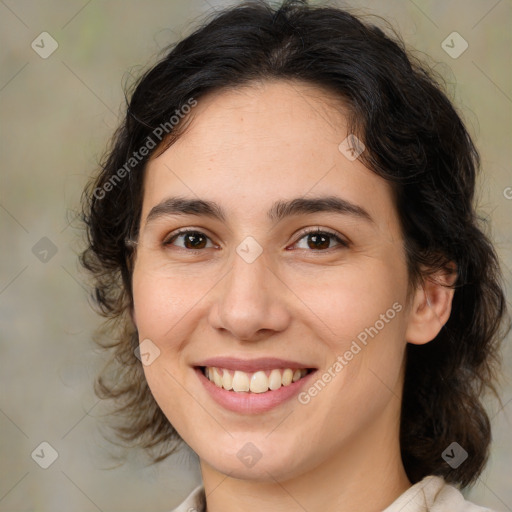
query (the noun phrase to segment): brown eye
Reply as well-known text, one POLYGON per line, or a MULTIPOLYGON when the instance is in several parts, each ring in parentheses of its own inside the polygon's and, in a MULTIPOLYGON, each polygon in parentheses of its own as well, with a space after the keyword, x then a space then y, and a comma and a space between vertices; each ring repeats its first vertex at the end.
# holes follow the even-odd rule
POLYGON ((305 239, 307 247, 298 247, 302 249, 306 248, 318 251, 321 251, 332 248, 331 245, 331 241, 333 240, 339 245, 343 247, 348 247, 348 243, 334 233, 326 231, 319 230, 315 230, 304 233, 297 243, 298 244, 301 240, 305 239))
POLYGON ((330 235, 320 234, 308 234, 308 247, 312 249, 328 249, 330 245, 330 235))
MULTIPOLYGON (((169 239, 164 242, 164 245, 167 246, 175 245, 184 249, 193 250, 198 250, 208 248, 207 245, 210 240, 208 236, 203 233, 199 231, 191 230, 184 230, 172 235, 169 239), (183 240, 181 244, 175 244, 174 242, 179 239, 183 240)), ((212 243, 209 247, 215 247, 212 243)))

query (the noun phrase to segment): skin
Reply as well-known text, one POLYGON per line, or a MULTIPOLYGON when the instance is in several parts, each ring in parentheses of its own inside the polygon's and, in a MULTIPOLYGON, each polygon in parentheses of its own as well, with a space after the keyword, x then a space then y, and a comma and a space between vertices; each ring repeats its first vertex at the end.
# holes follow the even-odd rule
POLYGON ((144 370, 150 388, 161 409, 184 440, 199 456, 209 512, 252 511, 381 511, 411 486, 400 458, 399 419, 403 383, 404 353, 407 342, 419 344, 432 340, 449 317, 453 291, 431 281, 410 291, 400 225, 389 184, 358 161, 349 161, 337 147, 347 136, 343 105, 328 92, 302 82, 269 81, 234 90, 218 91, 200 99, 187 130, 169 149, 149 161, 146 171, 139 240, 133 274, 134 318, 141 340, 149 339, 161 350, 158 358, 144 370), (293 399, 265 413, 251 415, 227 411, 212 400, 191 366, 204 358, 225 355, 247 359, 268 356, 305 362, 322 374, 348 349, 359 333, 373 325, 395 302, 404 306, 321 391, 305 405, 293 399), (275 200, 336 195, 367 210, 373 222, 351 215, 320 212, 286 218, 274 225, 265 214, 275 200), (226 222, 196 215, 159 217, 147 223, 148 212, 163 200, 176 195, 215 201, 226 210, 226 222), (192 227, 208 235, 209 243, 199 254, 191 254, 182 235, 166 248, 162 245, 176 229, 192 227), (328 248, 310 247, 303 228, 333 230, 350 243, 347 248, 331 238, 328 248), (242 259, 234 249, 249 235, 263 247, 263 253, 251 264, 242 259), (247 468, 236 455, 250 441, 261 453, 261 460, 247 468))

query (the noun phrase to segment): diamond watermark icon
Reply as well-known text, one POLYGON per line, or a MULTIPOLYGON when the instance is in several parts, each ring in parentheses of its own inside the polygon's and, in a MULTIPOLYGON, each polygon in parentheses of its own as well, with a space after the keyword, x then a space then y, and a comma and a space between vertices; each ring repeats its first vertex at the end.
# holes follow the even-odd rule
POLYGON ((156 344, 149 339, 144 339, 134 351, 135 356, 142 362, 144 366, 148 366, 152 364, 160 355, 160 350, 156 344))
POLYGON ((32 253, 43 263, 47 263, 57 253, 58 249, 56 245, 47 237, 42 237, 32 248, 32 253))
POLYGON ((338 146, 339 151, 350 161, 355 161, 364 151, 366 149, 364 143, 353 134, 349 134, 338 146))
POLYGON ((459 33, 454 31, 440 44, 442 48, 451 58, 456 59, 462 55, 466 51, 468 47, 468 43, 459 33))
POLYGON ((41 58, 46 59, 56 51, 58 47, 58 42, 47 32, 42 32, 32 41, 31 46, 32 48, 41 58))
POLYGON ((248 263, 254 262, 262 253, 263 249, 259 243, 252 237, 248 236, 240 243, 236 249, 236 251, 242 259, 248 263))
POLYGON ((452 442, 442 453, 442 458, 454 469, 458 468, 468 457, 468 453, 456 442, 452 442))
POLYGON ((31 454, 32 459, 43 469, 49 468, 55 461, 58 457, 58 452, 47 442, 42 442, 35 448, 31 454))
POLYGON ((247 442, 237 453, 237 456, 242 463, 249 468, 251 468, 261 459, 262 455, 261 451, 251 442, 247 442))

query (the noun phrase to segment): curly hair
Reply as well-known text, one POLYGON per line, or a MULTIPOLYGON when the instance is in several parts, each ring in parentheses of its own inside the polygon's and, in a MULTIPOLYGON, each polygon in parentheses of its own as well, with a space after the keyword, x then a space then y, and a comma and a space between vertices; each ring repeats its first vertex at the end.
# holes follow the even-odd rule
POLYGON ((137 239, 142 203, 144 170, 149 158, 170 146, 182 133, 189 115, 144 151, 162 128, 193 99, 198 102, 207 92, 239 87, 263 80, 298 80, 335 93, 348 109, 349 133, 355 133, 367 148, 360 158, 368 168, 392 184, 404 238, 410 282, 416 284, 442 270, 449 272, 456 264, 455 290, 450 318, 434 340, 424 345, 407 344, 404 388, 401 412, 400 442, 403 464, 411 483, 433 474, 464 487, 474 482, 487 462, 491 437, 490 421, 481 399, 488 390, 499 399, 495 384, 500 366, 500 344, 511 326, 505 325, 506 304, 498 258, 475 210, 475 182, 481 159, 466 128, 440 84, 441 80, 427 65, 411 55, 400 38, 337 7, 308 5, 306 0, 286 0, 275 8, 262 1, 249 1, 214 14, 187 37, 166 49, 164 57, 140 77, 128 94, 126 114, 100 164, 99 171, 84 191, 82 209, 88 245, 79 258, 94 280, 94 301, 107 320, 97 342, 111 351, 111 359, 96 381, 96 391, 101 398, 113 399, 122 422, 114 428, 121 439, 158 452, 152 460, 163 460, 181 444, 181 439, 154 400, 134 352, 139 338, 129 312, 133 305, 131 278, 134 253, 125 240, 137 239), (454 470, 442 459, 442 451, 455 440, 470 454, 468 460, 454 470))

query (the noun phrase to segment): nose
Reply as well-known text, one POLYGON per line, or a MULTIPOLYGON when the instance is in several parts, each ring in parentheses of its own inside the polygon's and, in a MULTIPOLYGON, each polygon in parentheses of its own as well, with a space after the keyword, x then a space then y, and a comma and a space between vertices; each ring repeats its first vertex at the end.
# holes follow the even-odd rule
POLYGON ((286 303, 286 285, 281 281, 273 270, 269 268, 263 253, 254 261, 249 263, 235 253, 232 268, 216 287, 217 293, 209 315, 210 325, 216 329, 230 333, 232 337, 242 341, 256 341, 267 338, 273 334, 284 331, 290 323, 291 315, 286 303))

